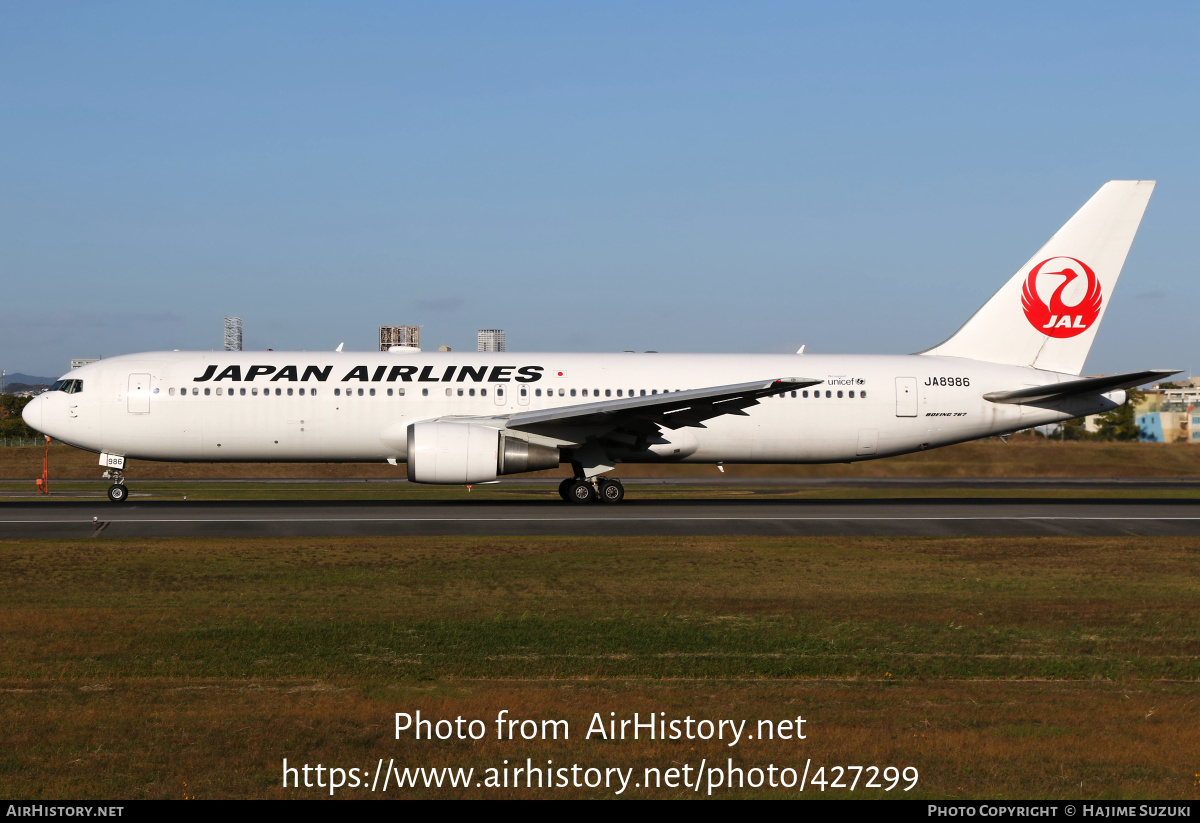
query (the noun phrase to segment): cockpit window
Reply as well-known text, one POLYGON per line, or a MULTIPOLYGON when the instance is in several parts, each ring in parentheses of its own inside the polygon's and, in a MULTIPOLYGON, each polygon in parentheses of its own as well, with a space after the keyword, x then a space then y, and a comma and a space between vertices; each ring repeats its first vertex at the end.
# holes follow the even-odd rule
POLYGON ((49 391, 62 391, 66 393, 80 393, 83 389, 83 380, 58 380, 50 387, 49 391))

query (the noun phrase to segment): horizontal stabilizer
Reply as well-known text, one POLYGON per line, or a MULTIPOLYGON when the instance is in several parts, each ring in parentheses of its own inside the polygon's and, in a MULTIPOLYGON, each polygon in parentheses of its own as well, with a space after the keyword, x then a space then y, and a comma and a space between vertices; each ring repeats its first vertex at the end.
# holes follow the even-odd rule
POLYGON ((985 399, 995 403, 1016 404, 1028 404, 1042 401, 1063 399, 1082 395, 1101 394, 1114 390, 1131 388, 1178 373, 1178 370, 1148 370, 1139 372, 1079 379, 1003 392, 992 392, 984 395, 985 399))

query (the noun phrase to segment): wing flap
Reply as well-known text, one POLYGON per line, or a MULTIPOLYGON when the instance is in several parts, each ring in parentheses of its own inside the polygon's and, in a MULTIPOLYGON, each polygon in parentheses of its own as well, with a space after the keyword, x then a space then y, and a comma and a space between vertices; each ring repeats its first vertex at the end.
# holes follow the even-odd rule
POLYGON ((746 414, 744 409, 757 404, 760 399, 824 382, 818 379, 791 377, 644 396, 604 400, 597 402, 516 413, 506 418, 506 426, 511 429, 531 430, 544 426, 572 426, 614 428, 624 425, 660 424, 672 429, 690 426, 702 426, 704 420, 726 414, 746 414))

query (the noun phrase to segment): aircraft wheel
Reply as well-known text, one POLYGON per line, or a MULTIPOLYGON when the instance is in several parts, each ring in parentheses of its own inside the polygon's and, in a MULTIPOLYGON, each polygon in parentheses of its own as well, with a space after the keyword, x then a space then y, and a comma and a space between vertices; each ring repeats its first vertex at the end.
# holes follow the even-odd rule
POLYGON ((561 481, 558 487, 558 492, 562 500, 566 502, 571 502, 569 491, 571 487, 577 480, 571 476, 561 481))
POLYGON ((122 503, 127 501, 128 497, 128 490, 126 486, 122 484, 113 484, 108 488, 107 493, 109 500, 115 503, 122 503))
POLYGON ((568 493, 567 498, 570 502, 578 504, 587 504, 596 501, 596 492, 591 483, 585 480, 572 479, 571 485, 568 488, 568 493))
POLYGON ((601 480, 599 484, 599 500, 602 502, 612 504, 620 503, 626 494, 620 481, 614 478, 601 480))

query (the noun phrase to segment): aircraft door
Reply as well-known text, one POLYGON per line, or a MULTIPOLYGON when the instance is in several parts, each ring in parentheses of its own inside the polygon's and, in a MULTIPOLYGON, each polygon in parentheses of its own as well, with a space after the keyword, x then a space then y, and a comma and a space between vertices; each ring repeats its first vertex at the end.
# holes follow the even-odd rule
POLYGON ((493 392, 495 405, 502 406, 506 405, 508 401, 506 384, 493 384, 493 392))
POLYGON ((150 387, 151 375, 144 373, 136 373, 129 376, 127 397, 128 405, 128 412, 134 414, 146 414, 150 412, 150 387))
POLYGON ((517 393, 518 403, 521 405, 529 405, 530 388, 526 385, 522 384, 517 389, 517 393))
POLYGON ((896 417, 916 417, 918 413, 917 379, 913 377, 896 377, 896 417))

